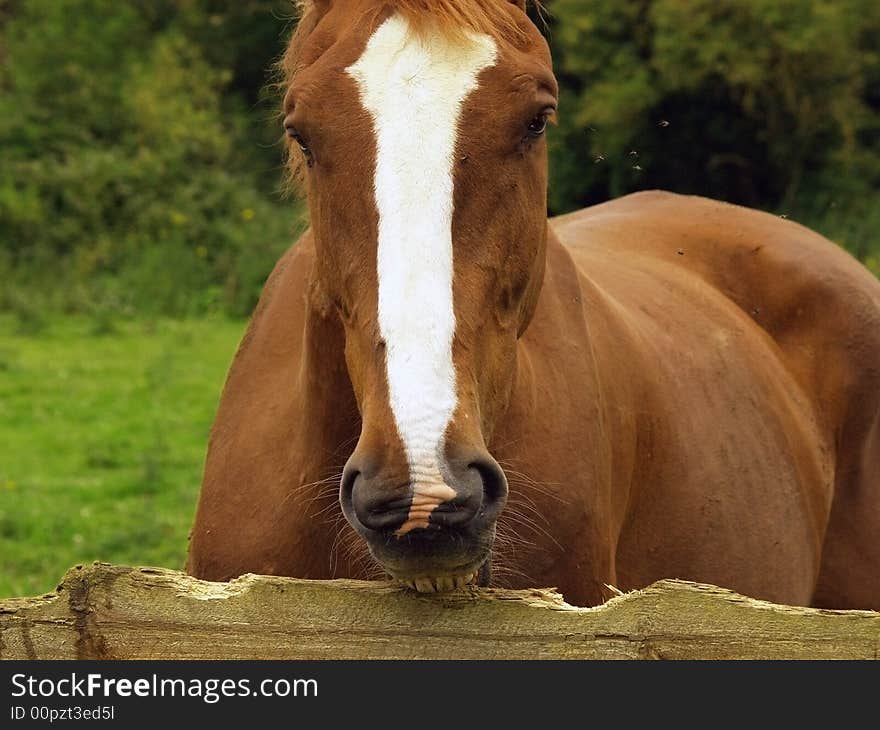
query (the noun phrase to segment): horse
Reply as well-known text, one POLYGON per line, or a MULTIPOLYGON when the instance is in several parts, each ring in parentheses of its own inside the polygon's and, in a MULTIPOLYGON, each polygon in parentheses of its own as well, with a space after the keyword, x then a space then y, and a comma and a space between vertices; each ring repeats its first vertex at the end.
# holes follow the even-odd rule
POLYGON ((314 0, 306 4, 283 58, 283 121, 291 170, 306 199, 311 226, 280 260, 270 276, 231 366, 211 434, 187 562, 191 575, 220 582, 248 572, 316 579, 386 577, 423 594, 481 586, 556 586, 572 604, 588 606, 667 577, 717 584, 756 598, 796 605, 880 609, 880 283, 850 255, 817 233, 782 217, 704 198, 657 191, 641 192, 547 220, 547 127, 556 113, 558 90, 548 46, 520 0, 314 0))

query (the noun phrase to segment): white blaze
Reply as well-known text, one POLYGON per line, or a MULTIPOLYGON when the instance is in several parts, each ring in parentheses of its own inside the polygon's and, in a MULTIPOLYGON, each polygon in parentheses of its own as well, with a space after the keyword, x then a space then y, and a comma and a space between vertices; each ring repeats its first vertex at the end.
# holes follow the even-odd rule
POLYGON ((445 483, 440 470, 445 432, 457 404, 452 348, 454 334, 452 221, 453 217, 453 176, 458 123, 464 98, 477 87, 478 74, 496 61, 496 44, 489 36, 470 34, 466 43, 451 41, 441 35, 419 37, 400 16, 391 16, 372 34, 360 59, 346 70, 357 82, 362 103, 371 115, 378 144, 374 187, 378 216, 378 324, 386 346, 386 367, 391 409, 407 456, 414 495, 408 521, 399 532, 426 526, 430 510, 456 495, 445 483))

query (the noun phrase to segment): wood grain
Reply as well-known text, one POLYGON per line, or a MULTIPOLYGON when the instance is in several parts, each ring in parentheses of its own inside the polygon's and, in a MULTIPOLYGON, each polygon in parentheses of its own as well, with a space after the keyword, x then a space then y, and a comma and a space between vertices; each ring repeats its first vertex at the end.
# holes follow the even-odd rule
POLYGON ((782 606, 754 600, 714 586, 669 580, 615 598, 602 606, 589 609, 570 607, 553 590, 512 591, 469 587, 453 593, 432 596, 420 595, 392 584, 354 581, 313 581, 248 574, 229 583, 205 583, 180 572, 155 568, 134 568, 99 563, 70 569, 54 593, 35 598, 0 600, 0 659, 260 659, 877 659, 880 654, 880 613, 861 611, 832 611, 782 606))

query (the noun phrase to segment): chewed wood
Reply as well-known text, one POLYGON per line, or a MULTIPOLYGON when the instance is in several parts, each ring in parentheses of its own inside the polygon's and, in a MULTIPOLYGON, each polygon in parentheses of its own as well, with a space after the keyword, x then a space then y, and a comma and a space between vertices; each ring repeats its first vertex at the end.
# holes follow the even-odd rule
POLYGON ((553 589, 515 590, 467 588, 448 594, 422 596, 393 584, 347 580, 321 581, 250 575, 225 583, 211 583, 167 569, 122 567, 98 563, 69 571, 55 592, 42 597, 0 600, 0 658, 8 659, 534 659, 877 659, 880 654, 880 612, 838 611, 789 607, 755 600, 709 585, 668 579, 618 597, 597 608, 570 607, 553 589))

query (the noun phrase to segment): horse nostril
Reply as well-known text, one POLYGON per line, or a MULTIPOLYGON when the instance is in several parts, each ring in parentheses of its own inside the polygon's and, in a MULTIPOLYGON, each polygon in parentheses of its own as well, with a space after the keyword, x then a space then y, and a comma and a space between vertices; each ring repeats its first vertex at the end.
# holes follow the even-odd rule
POLYGON ((491 456, 487 455, 469 464, 469 467, 474 469, 479 473, 483 486, 483 516, 496 517, 506 503, 508 492, 508 486, 506 477, 503 471, 496 461, 491 456))
POLYGON ((400 497, 377 491, 374 485, 364 478, 359 472, 352 481, 350 495, 351 511, 360 525, 366 529, 378 532, 392 532, 398 529, 406 520, 409 509, 409 496, 400 497))
POLYGON ((339 500, 344 513, 348 514, 352 507, 352 500, 355 482, 361 475, 360 470, 349 462, 344 468, 342 477, 340 483, 340 489, 339 500))

